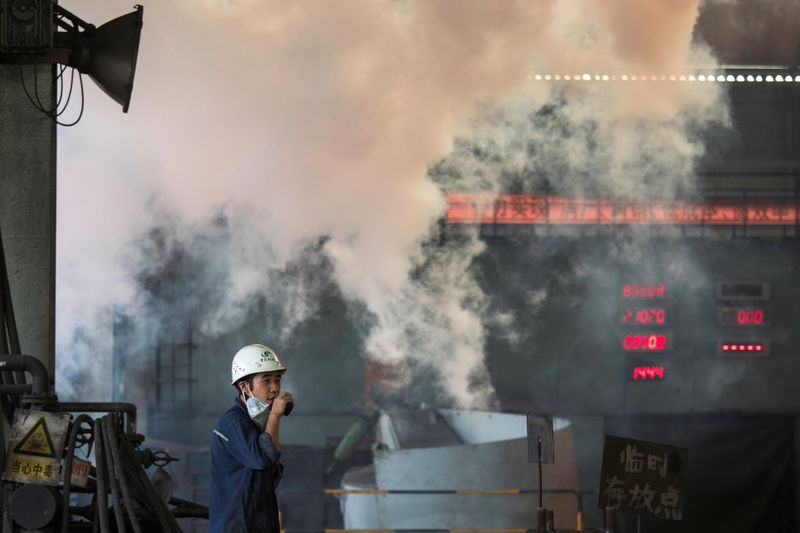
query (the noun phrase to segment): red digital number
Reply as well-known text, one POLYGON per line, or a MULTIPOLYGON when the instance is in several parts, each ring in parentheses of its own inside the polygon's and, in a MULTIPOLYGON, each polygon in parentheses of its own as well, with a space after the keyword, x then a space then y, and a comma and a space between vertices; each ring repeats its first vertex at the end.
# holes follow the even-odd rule
POLYGON ((667 323, 667 314, 666 309, 660 308, 640 308, 636 309, 624 309, 621 316, 621 322, 624 324, 663 324, 667 323))
POLYGON ((760 309, 742 309, 737 311, 737 323, 743 325, 759 325, 764 323, 764 311, 760 309))
POLYGON ((632 374, 632 378, 634 381, 641 380, 649 380, 664 379, 664 367, 660 366, 638 366, 633 368, 632 374))
POLYGON ((651 334, 649 335, 627 335, 623 336, 623 349, 628 350, 644 351, 657 350, 664 350, 666 347, 666 335, 656 334, 651 334))
POLYGON ((622 292, 623 298, 664 298, 665 294, 665 287, 663 283, 653 284, 643 284, 627 283, 623 285, 622 292))
POLYGON ((718 320, 721 326, 731 326, 762 327, 770 325, 770 312, 769 308, 761 307, 718 307, 718 320))

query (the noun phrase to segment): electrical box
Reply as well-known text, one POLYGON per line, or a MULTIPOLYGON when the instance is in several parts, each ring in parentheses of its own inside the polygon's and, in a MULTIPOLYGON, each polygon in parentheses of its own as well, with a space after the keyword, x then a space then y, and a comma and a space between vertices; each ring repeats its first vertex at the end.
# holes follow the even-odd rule
POLYGON ((7 52, 34 52, 52 47, 53 39, 52 0, 0 0, 0 51, 7 52))

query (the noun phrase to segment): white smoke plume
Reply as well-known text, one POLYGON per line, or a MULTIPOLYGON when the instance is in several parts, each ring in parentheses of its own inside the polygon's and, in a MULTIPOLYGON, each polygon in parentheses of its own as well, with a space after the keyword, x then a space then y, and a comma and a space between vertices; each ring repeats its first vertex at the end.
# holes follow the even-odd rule
MULTIPOLYGON (((153 205, 165 206, 190 229, 223 208, 235 226, 224 260, 230 291, 203 330, 210 335, 236 326, 238 301, 256 292, 270 294, 272 288, 260 267, 280 268, 292 260, 299 246, 323 236, 339 287, 347 298, 364 303, 376 320, 365 345, 376 358, 394 363, 413 357, 438 367, 451 396, 462 405, 487 405, 493 395, 488 384, 476 385, 471 376, 482 376, 486 298, 470 272, 470 262, 484 247, 473 238, 431 256, 420 248, 434 223, 444 215, 443 192, 428 177, 428 168, 450 152, 454 137, 481 128, 487 115, 538 109, 556 95, 565 103, 565 123, 584 129, 590 123, 601 142, 593 151, 581 145, 581 134, 559 148, 545 131, 513 119, 520 129, 498 128, 490 133, 508 164, 524 167, 531 159, 514 148, 528 138, 568 162, 564 169, 585 171, 597 157, 614 195, 641 191, 634 168, 641 161, 674 171, 663 183, 666 190, 690 174, 701 149, 686 134, 687 124, 719 119, 719 89, 715 84, 535 82, 533 74, 626 73, 649 76, 684 72, 691 63, 711 59, 690 42, 699 0, 530 1, 512 0, 366 1, 362 0, 240 1, 161 0, 145 5, 145 23, 130 114, 123 117, 117 106, 87 84, 87 111, 78 127, 60 132, 58 336, 60 373, 70 375, 89 363, 69 351, 74 330, 90 331, 94 313, 113 304, 135 305, 136 299, 121 250, 152 223, 153 205)), ((63 1, 64 7, 97 24, 127 11, 126 1, 63 1)), ((500 190, 502 182, 497 168, 460 160, 461 185, 500 190)), ((297 306, 291 325, 313 313, 313 306, 297 306)), ((564 190, 580 190, 581 183, 569 182, 564 190)))

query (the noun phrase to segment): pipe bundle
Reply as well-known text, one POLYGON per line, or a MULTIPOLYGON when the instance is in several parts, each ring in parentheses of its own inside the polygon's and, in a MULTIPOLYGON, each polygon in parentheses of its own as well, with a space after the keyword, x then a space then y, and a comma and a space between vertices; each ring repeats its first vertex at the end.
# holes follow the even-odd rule
POLYGON ((69 525, 69 505, 71 470, 76 442, 81 434, 80 425, 86 424, 92 427, 96 465, 96 482, 94 520, 94 531, 105 533, 113 531, 141 533, 145 531, 179 532, 181 531, 171 511, 160 497, 147 476, 144 468, 132 445, 120 429, 121 425, 118 412, 94 420, 86 414, 81 414, 75 419, 69 437, 64 465, 64 482, 61 532, 67 533, 69 525), (109 495, 111 502, 109 509, 109 495))

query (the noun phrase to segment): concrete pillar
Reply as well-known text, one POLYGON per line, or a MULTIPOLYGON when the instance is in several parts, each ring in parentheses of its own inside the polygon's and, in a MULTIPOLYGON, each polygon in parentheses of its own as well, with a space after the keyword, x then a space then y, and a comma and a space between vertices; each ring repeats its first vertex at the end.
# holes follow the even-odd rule
POLYGON ((800 530, 800 416, 794 416, 794 439, 795 463, 794 467, 795 475, 795 504, 796 513, 795 520, 798 530, 800 530))
MULTIPOLYGON (((0 224, 8 269, 10 287, 22 352, 39 358, 47 367, 52 382, 55 374, 55 266, 56 188, 56 125, 49 117, 36 110, 24 92, 18 66, 0 65, 0 224)), ((33 66, 22 66, 23 80, 35 101, 34 80, 38 80, 38 95, 44 106, 50 108, 53 104, 54 70, 49 66, 39 66, 35 77, 33 66)))
POLYGON ((579 491, 593 491, 593 494, 583 494, 582 499, 584 522, 584 528, 595 527, 603 527, 603 515, 597 504, 598 500, 597 492, 599 488, 605 432, 605 424, 603 416, 587 415, 567 415, 572 423, 575 442, 575 449, 579 491))

